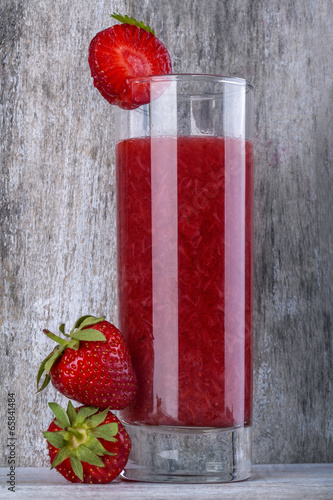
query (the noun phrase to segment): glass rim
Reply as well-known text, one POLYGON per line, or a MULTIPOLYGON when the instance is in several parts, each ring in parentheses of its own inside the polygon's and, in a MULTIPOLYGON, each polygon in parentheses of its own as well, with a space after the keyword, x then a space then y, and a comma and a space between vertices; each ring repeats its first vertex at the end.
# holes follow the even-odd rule
POLYGON ((137 82, 137 83, 160 82, 173 82, 171 81, 179 82, 202 82, 209 81, 213 83, 220 84, 226 84, 246 87, 246 89, 254 91, 255 87, 250 81, 244 78, 235 76, 230 77, 228 76, 211 74, 199 73, 175 73, 173 74, 150 75, 144 76, 136 76, 127 78, 127 82, 128 81, 132 83, 137 82))

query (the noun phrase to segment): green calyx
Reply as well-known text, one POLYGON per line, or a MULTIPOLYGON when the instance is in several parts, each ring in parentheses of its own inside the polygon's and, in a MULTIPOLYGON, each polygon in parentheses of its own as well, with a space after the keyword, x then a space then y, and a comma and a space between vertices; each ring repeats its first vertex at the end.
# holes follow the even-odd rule
POLYGON ((145 25, 143 21, 138 21, 134 18, 130 17, 126 15, 124 16, 120 14, 114 13, 110 15, 112 16, 111 17, 119 21, 124 24, 127 24, 134 25, 147 31, 155 35, 155 31, 148 25, 145 25))
POLYGON ((115 422, 103 424, 107 416, 108 409, 98 413, 99 409, 94 407, 85 406, 77 411, 69 400, 66 412, 61 406, 56 403, 49 403, 50 408, 54 413, 56 418, 55 423, 61 430, 57 431, 46 431, 42 433, 49 443, 59 450, 56 455, 51 465, 51 469, 62 463, 65 459, 69 458, 74 473, 83 481, 83 471, 82 462, 86 462, 89 464, 100 467, 105 467, 100 457, 107 455, 115 455, 106 450, 99 440, 101 438, 110 442, 115 442, 118 440, 114 437, 118 432, 118 424, 115 422))
POLYGON ((99 323, 105 319, 105 316, 99 318, 89 315, 85 315, 78 319, 69 334, 65 333, 65 324, 60 325, 59 330, 64 336, 66 338, 62 338, 45 329, 43 331, 44 334, 59 344, 54 349, 42 362, 38 371, 37 378, 37 392, 39 392, 46 388, 50 381, 50 376, 49 374, 52 367, 56 360, 62 355, 66 348, 71 348, 77 350, 79 347, 80 341, 107 341, 103 333, 90 327, 99 323), (46 374, 43 382, 40 388, 38 389, 40 380, 44 372, 46 374))

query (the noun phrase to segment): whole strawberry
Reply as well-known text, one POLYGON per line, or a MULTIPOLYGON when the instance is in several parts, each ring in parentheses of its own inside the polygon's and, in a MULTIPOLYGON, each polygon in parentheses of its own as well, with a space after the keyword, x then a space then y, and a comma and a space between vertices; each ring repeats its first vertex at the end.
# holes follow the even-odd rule
POLYGON ((48 403, 56 417, 51 423, 48 430, 42 433, 48 442, 48 449, 51 462, 51 469, 54 468, 68 480, 74 483, 108 483, 117 478, 127 462, 131 447, 130 439, 126 431, 118 419, 107 409, 103 411, 90 406, 83 406, 75 409, 69 400, 66 412, 58 403, 48 403))
POLYGON ((60 325, 59 329, 65 338, 55 335, 48 330, 42 330, 46 335, 59 344, 43 361, 39 369, 37 377, 37 389, 44 370, 46 374, 39 392, 47 386, 50 380, 56 389, 68 398, 83 404, 101 408, 122 409, 129 405, 136 395, 137 383, 130 356, 125 340, 117 328, 106 320, 105 317, 97 318, 93 316, 83 316, 75 324, 69 335, 65 333, 65 324, 60 325))
POLYGON ((89 45, 89 63, 94 85, 109 103, 125 109, 133 109, 143 104, 150 102, 150 85, 144 82, 138 83, 132 88, 130 78, 168 74, 172 72, 171 59, 164 45, 159 41, 154 32, 149 26, 130 17, 117 14, 111 16, 124 24, 110 27, 96 34, 89 45))

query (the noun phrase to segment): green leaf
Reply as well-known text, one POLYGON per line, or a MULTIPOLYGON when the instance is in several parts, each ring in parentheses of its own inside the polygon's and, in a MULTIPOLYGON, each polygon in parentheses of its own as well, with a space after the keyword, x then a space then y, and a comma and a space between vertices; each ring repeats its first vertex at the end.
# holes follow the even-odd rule
POLYGON ((59 330, 64 336, 69 337, 70 337, 70 335, 66 333, 65 332, 65 323, 63 323, 59 326, 59 330))
POLYGON ((71 333, 76 329, 80 327, 83 322, 84 321, 88 318, 96 319, 94 316, 90 315, 86 315, 79 318, 74 325, 73 330, 72 329, 71 333))
POLYGON ((106 341, 106 339, 105 335, 101 332, 97 330, 93 329, 86 329, 81 331, 77 331, 72 334, 72 338, 74 339, 86 341, 106 341))
POLYGON ((91 428, 96 427, 104 422, 108 413, 109 410, 107 409, 102 412, 96 414, 86 419, 86 423, 90 429, 91 428))
POLYGON ((39 382, 42 375, 45 369, 45 365, 49 358, 53 355, 53 350, 42 362, 39 368, 37 376, 37 390, 38 388, 39 382))
POLYGON ((83 441, 84 438, 83 438, 81 430, 77 429, 79 428, 72 427, 68 427, 68 430, 70 434, 74 435, 77 440, 82 441, 83 441))
POLYGON ((64 339, 63 339, 49 331, 50 330, 44 329, 43 331, 45 335, 46 335, 50 338, 56 342, 61 345, 67 346, 68 345, 68 341, 64 339))
POLYGON ((85 420, 87 418, 95 414, 98 410, 98 408, 92 407, 88 407, 88 406, 80 409, 77 414, 76 423, 79 424, 83 423, 85 420))
POLYGON ((62 435, 57 432, 52 432, 46 431, 42 433, 44 436, 50 444, 59 449, 65 446, 65 441, 62 435))
POLYGON ((88 448, 95 453, 100 456, 107 455, 114 455, 114 453, 108 452, 99 440, 92 436, 90 436, 88 440, 84 443, 87 448, 88 448))
MULTIPOLYGON (((72 433, 67 430, 61 430, 56 432, 63 437, 65 441, 70 442, 72 438, 72 433)), ((54 421, 55 424, 59 426, 57 422, 58 421, 54 421)))
POLYGON ((50 381, 51 380, 49 375, 47 374, 44 379, 43 383, 41 387, 37 392, 38 393, 45 389, 49 383, 50 381))
POLYGON ((52 463, 51 468, 52 469, 61 463, 67 458, 69 457, 71 452, 71 448, 68 446, 65 447, 60 449, 54 459, 52 463))
POLYGON ((76 455, 72 454, 70 456, 70 460, 73 471, 77 477, 79 477, 80 480, 83 481, 83 469, 82 464, 80 460, 76 455))
POLYGON ((68 347, 66 348, 71 348, 77 350, 79 347, 79 341, 75 339, 73 339, 68 343, 68 347))
POLYGON ((69 418, 71 425, 72 425, 76 422, 77 418, 77 414, 75 409, 71 401, 68 401, 67 410, 67 414, 69 418))
POLYGON ((118 434, 118 424, 116 423, 111 423, 107 424, 101 425, 91 430, 91 434, 95 437, 98 438, 102 438, 108 441, 116 442, 118 440, 113 437, 118 434))
POLYGON ((148 25, 145 25, 143 21, 138 21, 134 18, 130 17, 126 15, 124 16, 120 14, 114 13, 110 15, 112 16, 111 17, 121 22, 121 23, 134 25, 147 31, 155 35, 155 31, 148 25))
POLYGON ((58 427, 62 429, 62 423, 55 419, 54 422, 54 424, 58 427))
POLYGON ((62 353, 66 348, 68 344, 66 341, 66 347, 65 345, 61 346, 57 346, 53 351, 52 355, 47 361, 45 364, 45 371, 48 375, 55 361, 59 358, 62 353))
POLYGON ((91 326, 99 323, 105 320, 105 316, 98 318, 91 316, 89 316, 83 320, 80 324, 79 329, 80 327, 80 330, 88 326, 91 326))
POLYGON ((47 403, 55 415, 58 423, 59 423, 61 428, 71 427, 70 426, 70 421, 67 414, 63 408, 58 404, 54 402, 47 403))
POLYGON ((92 451, 83 444, 81 444, 77 449, 77 454, 79 458, 79 459, 92 465, 95 465, 100 467, 104 467, 104 465, 100 458, 92 451))
POLYGON ((58 351, 53 351, 52 355, 47 361, 44 368, 45 368, 46 375, 47 373, 48 375, 50 371, 57 358, 59 357, 58 351))

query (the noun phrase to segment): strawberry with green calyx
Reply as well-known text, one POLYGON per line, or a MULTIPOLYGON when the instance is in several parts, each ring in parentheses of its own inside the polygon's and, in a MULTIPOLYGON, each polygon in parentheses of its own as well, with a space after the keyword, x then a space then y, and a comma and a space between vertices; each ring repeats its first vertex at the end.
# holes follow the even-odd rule
POLYGON ((80 318, 75 324, 69 334, 65 333, 65 325, 61 324, 59 329, 65 338, 59 337, 46 329, 42 331, 50 338, 59 344, 42 362, 37 375, 37 390, 43 373, 45 372, 45 378, 38 392, 42 391, 51 380, 54 387, 65 396, 80 403, 100 408, 122 409, 129 405, 136 395, 137 383, 135 374, 126 342, 118 329, 103 317, 99 318, 87 315, 80 318))
POLYGON ((171 74, 172 69, 170 57, 165 47, 157 38, 153 30, 147 25, 132 18, 113 13, 112 17, 124 24, 113 26, 98 33, 91 42, 89 48, 89 63, 94 85, 108 102, 124 109, 133 109, 143 104, 150 102, 150 95, 149 84, 142 83, 131 88, 130 79, 134 77, 141 77, 167 74, 171 74))
POLYGON ((47 431, 42 433, 48 442, 48 449, 51 462, 51 469, 54 468, 68 480, 75 483, 108 483, 117 478, 127 462, 131 447, 130 438, 120 421, 107 409, 103 411, 90 406, 83 406, 75 409, 69 400, 66 412, 58 403, 48 403, 56 418, 52 421, 47 431))

